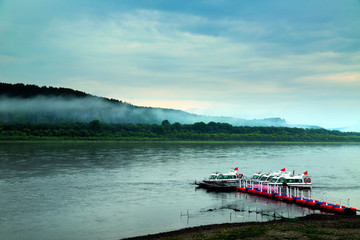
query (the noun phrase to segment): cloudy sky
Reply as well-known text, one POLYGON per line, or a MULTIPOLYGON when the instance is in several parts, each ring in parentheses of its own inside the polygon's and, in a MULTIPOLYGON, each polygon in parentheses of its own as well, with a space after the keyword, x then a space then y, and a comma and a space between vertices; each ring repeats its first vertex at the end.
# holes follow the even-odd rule
POLYGON ((95 95, 119 99, 136 105, 179 109, 198 114, 239 117, 248 119, 272 117, 284 118, 291 124, 311 124, 331 128, 343 128, 360 132, 360 1, 350 0, 318 1, 296 0, 290 1, 180 0, 109 0, 105 1, 63 0, 0 0, 0 82, 19 83, 71 88, 95 95))

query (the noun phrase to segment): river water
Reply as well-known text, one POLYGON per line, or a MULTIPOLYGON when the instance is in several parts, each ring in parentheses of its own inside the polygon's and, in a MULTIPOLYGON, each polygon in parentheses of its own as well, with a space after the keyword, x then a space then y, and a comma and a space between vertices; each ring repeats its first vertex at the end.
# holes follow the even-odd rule
POLYGON ((29 143, 0 143, 0 239, 88 239, 118 239, 208 224, 230 222, 265 221, 271 218, 259 213, 261 211, 277 212, 287 217, 294 217, 313 213, 314 211, 294 205, 253 196, 242 193, 215 193, 196 188, 192 183, 205 177, 217 169, 228 171, 238 166, 241 173, 250 176, 261 169, 274 171, 282 168, 297 173, 308 171, 314 185, 312 192, 315 196, 332 201, 341 201, 345 205, 350 198, 350 206, 360 208, 360 186, 359 182, 360 164, 360 146, 339 144, 247 144, 225 143, 124 143, 94 142, 82 143, 78 142, 52 143, 33 142, 29 143), (234 212, 233 208, 243 210, 234 212))

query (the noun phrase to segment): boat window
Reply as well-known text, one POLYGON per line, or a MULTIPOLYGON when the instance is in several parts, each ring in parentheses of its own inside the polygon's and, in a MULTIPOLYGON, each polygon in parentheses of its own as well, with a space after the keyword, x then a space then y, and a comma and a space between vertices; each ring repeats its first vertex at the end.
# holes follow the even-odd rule
POLYGON ((261 177, 260 181, 264 181, 268 178, 266 176, 262 176, 264 177, 261 177))
POLYGON ((271 178, 271 183, 275 183, 277 180, 277 178, 273 178, 272 180, 271 178))
POLYGON ((286 181, 286 179, 285 178, 281 178, 277 181, 280 183, 285 183, 286 181))

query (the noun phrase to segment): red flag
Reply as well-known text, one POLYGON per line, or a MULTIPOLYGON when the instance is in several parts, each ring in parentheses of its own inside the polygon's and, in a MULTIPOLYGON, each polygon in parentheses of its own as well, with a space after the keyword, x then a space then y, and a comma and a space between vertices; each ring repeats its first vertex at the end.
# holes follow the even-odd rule
POLYGON ((285 168, 283 168, 282 170, 281 168, 281 172, 285 171, 285 168))
POLYGON ((308 171, 307 171, 303 173, 305 174, 303 175, 307 175, 308 173, 308 171))
POLYGON ((238 167, 237 166, 234 170, 234 171, 238 171, 238 167))

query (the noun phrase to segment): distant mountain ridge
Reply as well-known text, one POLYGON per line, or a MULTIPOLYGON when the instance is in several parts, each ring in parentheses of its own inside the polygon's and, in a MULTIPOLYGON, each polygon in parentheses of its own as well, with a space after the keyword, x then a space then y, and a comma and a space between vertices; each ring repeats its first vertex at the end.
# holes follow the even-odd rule
MULTIPOLYGON (((270 118, 250 120, 228 117, 218 117, 193 114, 181 110, 146 107, 141 107, 117 100, 92 95, 79 91, 67 88, 46 87, 46 86, 41 87, 34 85, 0 83, 0 121, 7 122, 57 123, 60 122, 89 122, 93 120, 97 120, 108 123, 131 123, 154 124, 160 124, 163 120, 167 120, 172 123, 178 122, 184 124, 192 124, 196 122, 213 122, 228 123, 235 126, 263 126, 286 127, 296 127, 288 124, 284 119, 278 118, 270 118)), ((310 128, 320 128, 316 126, 304 126, 297 126, 297 127, 310 128)))

